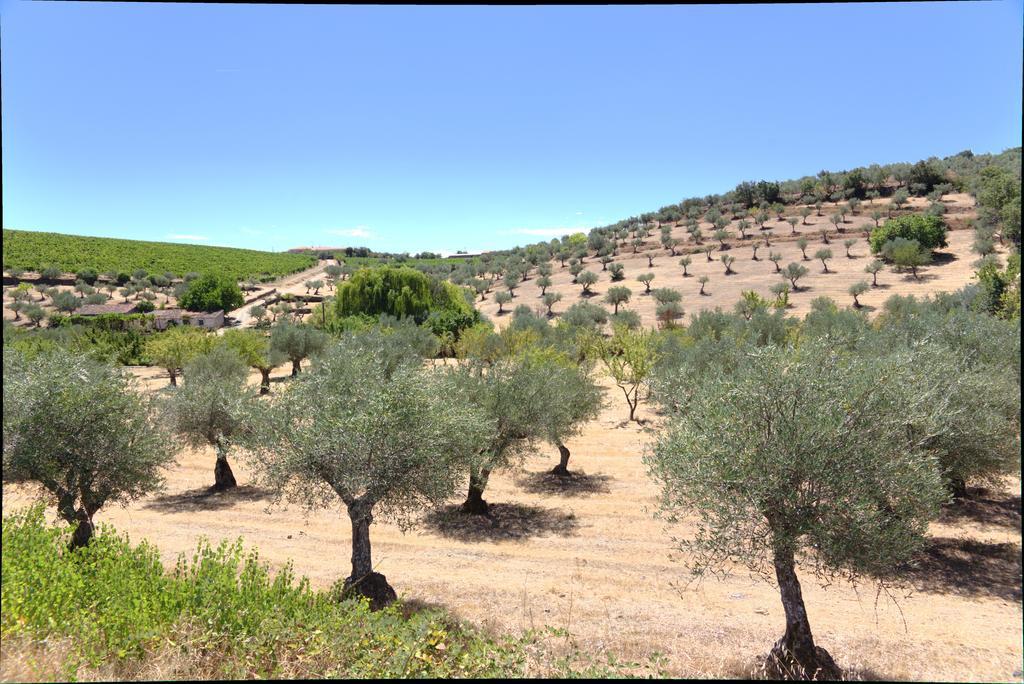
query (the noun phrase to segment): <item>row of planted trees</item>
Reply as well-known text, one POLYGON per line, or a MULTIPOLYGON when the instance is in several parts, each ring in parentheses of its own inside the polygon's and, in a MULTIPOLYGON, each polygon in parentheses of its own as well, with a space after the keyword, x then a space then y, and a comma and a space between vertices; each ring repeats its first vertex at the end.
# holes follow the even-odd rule
POLYGON ((550 325, 544 318, 521 311, 500 335, 480 325, 464 331, 456 346, 462 362, 453 366, 424 364, 425 348, 415 326, 378 326, 325 342, 313 365, 268 396, 258 396, 245 382, 253 357, 272 353, 273 343, 243 351, 260 333, 229 335, 185 362, 183 384, 152 396, 133 390, 131 377, 117 369, 67 352, 4 355, 4 480, 37 483, 55 499, 61 516, 76 527, 74 545, 87 544, 96 512, 106 504, 131 502, 160 486, 160 471, 174 460, 174 439, 214 448, 216 485, 234 485, 227 455, 235 452, 250 462, 257 481, 284 499, 312 508, 344 503, 352 529, 352 559, 346 585, 378 606, 395 599, 395 591, 373 568, 370 529, 375 518, 410 526, 423 508, 443 504, 468 483, 464 514, 488 514, 485 492, 492 473, 519 462, 543 440, 559 447, 558 473, 568 472, 568 440, 600 411, 603 395, 594 373, 602 367, 621 389, 634 419, 642 397, 649 396, 665 423, 643 458, 662 493, 662 509, 670 516, 685 514, 697 521, 698 533, 681 541, 694 578, 729 569, 738 562, 778 584, 786 618, 786 631, 770 653, 769 664, 783 676, 834 676, 840 671, 812 637, 797 570, 823 580, 869 578, 887 587, 924 544, 927 525, 951 495, 964 496, 967 481, 989 481, 1019 467, 1019 325, 968 310, 964 292, 924 302, 893 297, 875 324, 859 312, 820 299, 803 322, 759 307, 748 316, 704 311, 686 328, 648 332, 619 326, 609 339, 590 323, 550 325))

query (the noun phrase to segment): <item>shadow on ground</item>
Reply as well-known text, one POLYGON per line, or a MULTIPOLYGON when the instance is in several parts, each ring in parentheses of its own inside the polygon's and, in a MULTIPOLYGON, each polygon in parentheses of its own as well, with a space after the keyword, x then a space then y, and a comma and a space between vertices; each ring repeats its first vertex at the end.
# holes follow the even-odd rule
POLYGON ((983 542, 971 539, 937 537, 932 539, 913 567, 906 568, 902 574, 920 591, 957 594, 974 597, 993 597, 1020 603, 1022 599, 1021 575, 1022 571, 1021 549, 1018 544, 983 542))
POLYGON ((955 524, 967 522, 996 525, 1022 531, 1021 497, 992 492, 983 488, 969 488, 968 497, 948 506, 944 507, 939 522, 947 524, 955 524))
POLYGON ((248 485, 241 485, 223 492, 217 492, 209 488, 201 488, 170 494, 155 497, 150 503, 145 504, 144 508, 173 513, 218 510, 229 508, 241 503, 271 499, 272 491, 248 485))
POLYGON ((489 517, 462 513, 459 506, 447 506, 424 517, 422 526, 445 537, 468 542, 512 540, 523 540, 536 536, 552 534, 570 536, 576 533, 579 525, 574 513, 561 510, 529 505, 500 503, 491 505, 489 517))
POLYGON ((552 494, 570 496, 610 492, 608 482, 613 478, 603 474, 590 475, 583 471, 569 471, 566 475, 555 474, 548 471, 526 473, 516 478, 515 482, 517 486, 528 492, 536 494, 552 494))

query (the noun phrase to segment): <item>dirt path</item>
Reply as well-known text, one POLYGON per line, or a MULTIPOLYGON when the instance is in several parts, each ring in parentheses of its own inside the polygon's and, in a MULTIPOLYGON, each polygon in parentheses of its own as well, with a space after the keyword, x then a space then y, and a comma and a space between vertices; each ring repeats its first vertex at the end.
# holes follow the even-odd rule
MULTIPOLYGON (((681 587, 686 575, 683 565, 672 560, 672 537, 691 533, 689 521, 669 528, 653 517, 657 493, 640 459, 652 436, 634 424, 625 425, 626 408, 617 390, 609 386, 607 407, 579 438, 569 442, 572 469, 579 475, 568 489, 558 489, 542 474, 557 462, 557 450, 544 444, 521 470, 495 473, 485 497, 495 505, 499 526, 450 515, 435 516, 408 533, 379 520, 372 527, 374 562, 403 597, 440 606, 487 628, 512 632, 546 625, 568 629, 574 641, 587 652, 641 660, 656 652, 665 654, 672 674, 693 677, 733 677, 780 636, 784 621, 777 590, 739 570, 726 580, 708 579, 700 586, 681 587)), ((843 583, 821 590, 805 569, 801 576, 814 635, 842 664, 883 678, 1018 681, 1022 658, 1020 482, 1013 480, 1007 492, 989 497, 964 516, 932 525, 937 557, 917 577, 918 590, 895 606, 866 586, 858 592, 843 583)), ((146 537, 159 547, 168 565, 205 535, 213 540, 242 538, 275 566, 290 560, 320 588, 348 574, 350 531, 341 506, 308 514, 296 507, 270 507, 269 493, 248 487, 248 470, 236 457, 234 465, 241 487, 229 495, 207 496, 214 462, 212 451, 185 451, 167 477, 167 491, 124 509, 112 508, 97 516, 137 539, 146 537)), ((166 375, 151 368, 136 371, 152 389, 167 384, 166 375)), ((27 501, 22 490, 4 486, 4 511, 27 501)), ((287 368, 274 373, 274 387, 285 381, 287 368)), ((650 407, 641 404, 639 416, 652 418, 650 407)))
MULTIPOLYGON (((315 266, 303 271, 264 285, 259 290, 249 293, 248 297, 265 293, 275 289, 280 293, 305 294, 304 283, 309 280, 322 279, 326 276, 325 270, 326 266, 337 262, 332 260, 318 262, 315 266)), ((251 327, 253 323, 253 318, 249 312, 250 308, 256 305, 256 301, 229 312, 225 315, 238 322, 233 327, 251 327)))

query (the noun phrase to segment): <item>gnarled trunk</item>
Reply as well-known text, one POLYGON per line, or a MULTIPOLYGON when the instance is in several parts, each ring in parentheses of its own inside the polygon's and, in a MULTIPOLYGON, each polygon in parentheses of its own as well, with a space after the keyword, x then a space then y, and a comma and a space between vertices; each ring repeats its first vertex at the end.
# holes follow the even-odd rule
POLYGON ((796 574, 794 556, 791 550, 777 549, 774 554, 774 565, 786 619, 786 627, 784 635, 773 647, 768 657, 768 664, 774 671, 771 676, 788 679, 837 679, 841 673, 828 652, 814 644, 813 637, 806 612, 799 581, 796 574))
POLYGON ((227 459, 226 450, 220 443, 214 444, 217 455, 214 474, 215 478, 214 491, 224 491, 236 487, 237 483, 229 463, 227 459))
POLYGON ((369 599, 371 609, 376 610, 383 608, 397 599, 397 594, 387 581, 384 575, 374 572, 372 568, 371 547, 369 533, 369 527, 372 522, 372 503, 362 500, 357 500, 347 505, 348 514, 352 525, 352 541, 351 574, 345 579, 343 595, 347 596, 358 595, 369 599))
POLYGON ((291 375, 292 377, 296 376, 300 373, 301 369, 301 359, 292 359, 292 370, 291 375))
POLYGON ((471 470, 467 498, 461 508, 462 512, 477 515, 489 516, 489 506, 483 498, 483 493, 486 487, 490 472, 490 470, 484 468, 479 470, 471 470))
POLYGON ((79 508, 76 515, 77 526, 72 536, 70 547, 72 550, 84 547, 89 543, 95 532, 95 526, 93 522, 92 517, 84 508, 79 508))
POLYGON ((270 393, 270 375, 271 369, 260 369, 261 375, 261 379, 260 394, 265 395, 270 393))
POLYGON ((170 386, 177 387, 177 383, 176 378, 177 378, 177 374, 175 370, 169 370, 170 386))
POLYGON ((570 456, 570 451, 563 443, 559 442, 556 444, 560 454, 560 462, 551 472, 552 474, 561 475, 567 475, 569 471, 567 467, 570 456))

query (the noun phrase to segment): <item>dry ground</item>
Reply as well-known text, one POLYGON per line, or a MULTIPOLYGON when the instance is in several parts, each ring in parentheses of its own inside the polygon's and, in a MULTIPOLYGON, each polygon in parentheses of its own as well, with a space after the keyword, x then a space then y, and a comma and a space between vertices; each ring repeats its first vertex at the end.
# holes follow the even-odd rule
MULTIPOLYGON (((601 301, 609 286, 622 284, 632 290, 632 300, 619 308, 637 311, 646 327, 654 327, 656 303, 636 276, 649 271, 655 275, 651 288, 667 287, 681 291, 685 317, 678 322, 687 324, 694 312, 719 307, 730 312, 744 290, 752 290, 772 301, 770 287, 781 280, 772 262, 767 259, 770 250, 781 254, 780 268, 791 262, 803 263, 810 272, 797 283, 801 291, 790 293, 788 314, 801 316, 809 312, 812 299, 828 295, 843 307, 853 303, 847 289, 856 281, 873 279, 863 269, 872 259, 864 232, 874 226, 869 203, 863 204, 857 215, 849 215, 842 234, 838 234, 828 218, 834 211, 833 203, 822 207, 822 216, 809 215, 806 225, 796 225, 798 235, 793 235, 789 224, 772 219, 768 224, 771 246, 765 247, 764 233, 755 227, 747 232, 748 239, 741 240, 734 220, 727 229, 733 234, 728 251, 720 251, 709 224, 701 222, 704 244, 716 246, 709 262, 703 250, 690 254, 689 277, 684 277, 679 261, 683 254, 699 248, 681 225, 673 228, 672 236, 681 241, 676 257, 660 245, 660 233, 656 229, 636 255, 631 244, 623 245, 614 261, 624 264, 625 280, 613 283, 597 258, 588 257, 583 266, 600 276, 591 296, 583 297, 581 286, 573 284, 569 269, 554 260, 551 291, 560 293, 563 299, 552 308, 557 315, 573 304, 583 300, 612 308, 601 301), (812 256, 821 248, 830 248, 834 256, 829 262, 829 273, 824 273, 822 263, 812 256), (720 254, 735 256, 732 275, 725 276, 720 254), (807 261, 803 259, 795 240, 801 236, 808 238, 807 261), (700 275, 710 276, 704 295, 700 295, 700 275), (843 240, 857 239, 847 258, 843 240), (830 244, 822 244, 820 229, 828 228, 830 244), (754 243, 759 244, 758 261, 752 260, 754 243), (655 254, 653 265, 648 267, 647 254, 655 254)), ((908 273, 895 273, 889 266, 878 274, 878 285, 859 298, 868 313, 876 312, 892 294, 923 296, 938 291, 953 291, 971 282, 977 256, 970 251, 975 233, 964 228, 966 219, 973 217, 973 201, 967 194, 946 195, 949 247, 938 251, 933 265, 919 270, 919 280, 908 273)), ((506 289, 499 281, 484 302, 477 299, 476 306, 502 328, 510 319, 512 309, 524 303, 545 314, 535 272, 514 291, 514 297, 499 316, 494 292, 506 289)), ((923 198, 912 198, 910 205, 915 211, 925 208, 923 198)), ((796 209, 789 206, 789 215, 796 215, 796 209)))
MULTIPOLYGON (((699 587, 677 588, 687 577, 682 563, 672 560, 672 536, 686 536, 693 528, 687 523, 669 529, 653 517, 657 495, 640 459, 657 419, 643 403, 638 415, 655 420, 644 427, 624 423, 626 408, 619 391, 610 385, 604 412, 579 438, 569 441, 576 478, 564 489, 543 476, 556 462, 557 450, 543 444, 521 470, 495 473, 486 496, 495 506, 496 525, 447 513, 427 517, 419 528, 406 533, 387 523, 375 521, 372 531, 374 561, 403 598, 444 608, 485 628, 512 632, 547 625, 567 629, 583 651, 642 660, 654 653, 665 654, 672 675, 696 677, 738 676, 780 636, 784 621, 777 590, 739 570, 727 580, 708 580, 699 587)), ((836 585, 823 590, 804 574, 804 591, 815 636, 842 665, 864 676, 891 679, 1019 681, 1022 658, 1020 481, 1014 478, 1003 491, 990 493, 931 527, 934 543, 926 564, 912 577, 917 591, 894 604, 870 589, 836 585)), ((201 535, 216 540, 242 537, 275 566, 290 560, 320 588, 349 573, 350 529, 341 506, 308 514, 296 507, 268 509, 270 494, 249 486, 247 469, 236 458, 234 465, 241 486, 231 494, 210 496, 204 489, 212 483, 213 452, 187 450, 168 474, 166 491, 128 507, 104 510, 97 517, 138 539, 149 538, 171 565, 178 553, 192 551, 201 535)), ((4 511, 26 502, 25 490, 4 486, 4 511)), ((158 370, 135 369, 151 389, 168 382, 158 370)), ((287 373, 275 372, 275 388, 287 373)))

